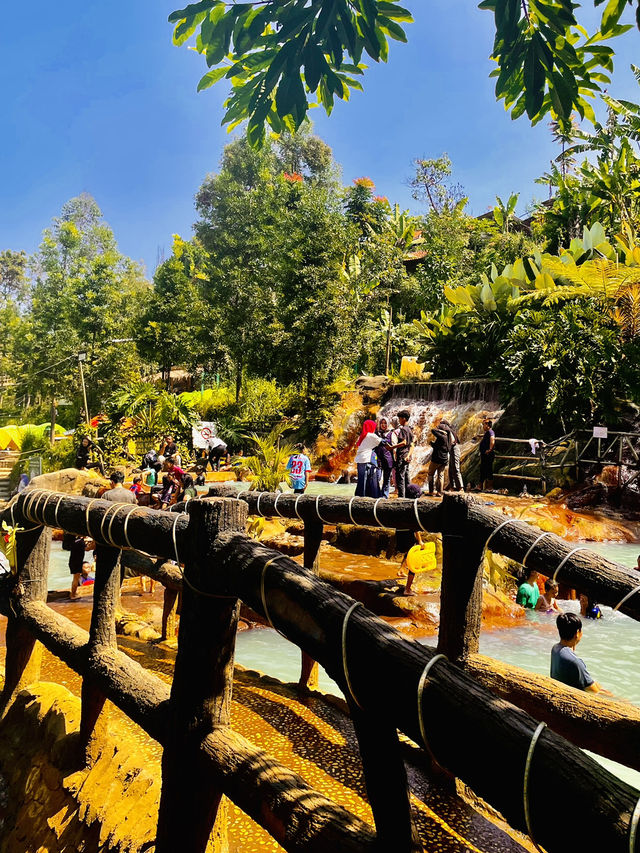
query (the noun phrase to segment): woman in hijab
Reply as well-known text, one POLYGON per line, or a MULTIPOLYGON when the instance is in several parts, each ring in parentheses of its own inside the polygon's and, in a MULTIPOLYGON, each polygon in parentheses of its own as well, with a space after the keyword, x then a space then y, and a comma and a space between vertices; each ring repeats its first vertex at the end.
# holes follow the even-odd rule
POLYGON ((355 492, 356 496, 380 497, 379 472, 375 450, 383 441, 382 437, 376 435, 376 423, 372 420, 366 420, 363 425, 361 433, 357 443, 357 447, 355 459, 358 475, 357 484, 355 492))
POLYGON ((391 446, 393 442, 393 432, 390 428, 386 417, 380 418, 376 432, 378 436, 382 438, 383 442, 377 446, 376 451, 378 462, 382 475, 381 496, 385 498, 389 498, 390 484, 390 479, 393 468, 394 460, 391 446))

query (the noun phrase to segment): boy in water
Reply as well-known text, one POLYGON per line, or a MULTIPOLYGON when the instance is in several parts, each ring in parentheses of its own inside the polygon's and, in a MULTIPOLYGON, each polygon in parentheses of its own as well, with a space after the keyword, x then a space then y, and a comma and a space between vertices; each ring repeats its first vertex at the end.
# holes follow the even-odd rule
POLYGON ((519 586, 516 598, 516 603, 521 605, 526 609, 536 609, 540 594, 537 582, 538 572, 534 570, 529 570, 526 581, 519 586))
POLYGON ((560 642, 553 646, 551 653, 551 663, 550 674, 552 678, 574 688, 596 693, 600 692, 607 695, 613 695, 608 691, 604 690, 590 675, 584 663, 575 653, 575 648, 582 638, 582 621, 575 613, 567 612, 559 615, 555 621, 559 632, 560 642))

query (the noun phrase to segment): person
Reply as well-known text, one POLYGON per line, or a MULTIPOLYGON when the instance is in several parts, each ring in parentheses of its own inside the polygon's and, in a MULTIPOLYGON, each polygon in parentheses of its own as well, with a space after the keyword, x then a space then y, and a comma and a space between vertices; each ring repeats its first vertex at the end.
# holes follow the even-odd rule
MULTIPOLYGON (((210 465, 212 471, 219 471, 221 459, 224 457, 227 464, 229 460, 228 445, 218 437, 212 437, 208 442, 208 462, 210 465)), ((205 463, 205 470, 206 468, 206 461, 205 463)))
POLYGON ((558 583, 549 578, 545 580, 544 588, 545 592, 539 596, 535 609, 545 613, 561 613, 563 612, 557 603, 556 598, 558 591, 558 583))
POLYGON ((464 491, 464 484, 461 469, 461 453, 459 436, 446 420, 445 421, 440 424, 446 423, 451 432, 452 438, 452 443, 450 447, 448 468, 449 482, 448 486, 449 490, 461 492, 464 491))
POLYGON ((594 599, 584 594, 580 594, 579 598, 581 615, 585 618, 594 620, 597 619, 602 618, 602 613, 599 606, 594 599))
POLYGON ((189 473, 185 473, 182 479, 182 489, 180 494, 178 500, 183 501, 187 501, 197 496, 197 494, 193 478, 189 473))
POLYGON ((554 645, 551 651, 551 659, 550 674, 552 678, 574 688, 597 693, 601 692, 608 695, 612 695, 609 691, 603 690, 599 684, 590 675, 583 661, 575 653, 575 649, 582 637, 582 622, 579 616, 570 612, 559 614, 556 620, 560 641, 554 645))
POLYGON ((382 474, 381 492, 381 496, 385 498, 389 498, 391 473, 393 469, 394 461, 392 445, 394 437, 393 432, 390 428, 386 417, 381 417, 378 423, 376 434, 384 440, 376 447, 379 468, 382 474))
POLYGON ((176 486, 181 486, 185 473, 183 469, 178 466, 172 459, 167 459, 167 474, 171 477, 174 482, 176 486))
POLYGON ((355 492, 355 496, 380 497, 379 472, 375 450, 382 442, 382 438, 376 434, 376 423, 369 419, 364 422, 361 433, 358 439, 355 460, 358 476, 355 492))
POLYGON ((195 486, 204 486, 206 483, 206 476, 205 469, 200 465, 196 467, 196 471, 195 486))
POLYGON ((70 573, 72 577, 70 593, 69 596, 70 600, 77 600, 79 597, 77 593, 78 588, 81 579, 85 555, 85 537, 70 533, 64 533, 62 543, 63 550, 69 551, 69 559, 68 564, 70 573))
POLYGON ((102 458, 102 451, 88 436, 84 436, 76 452, 75 467, 79 470, 85 470, 97 468, 104 477, 105 473, 102 458), (92 450, 96 452, 100 458, 98 462, 90 462, 89 458, 92 450))
POLYGON ((410 416, 409 410, 403 409, 397 415, 399 426, 396 431, 397 441, 394 448, 395 454, 395 466, 396 488, 398 497, 405 497, 408 488, 410 484, 409 473, 409 462, 414 438, 412 430, 408 423, 410 416))
POLYGON ((286 468, 290 475, 291 483, 295 494, 303 494, 308 485, 311 466, 310 459, 304 452, 304 445, 301 443, 297 443, 294 448, 296 452, 289 457, 286 468))
POLYGON ((174 495, 179 487, 177 482, 170 474, 165 474, 162 478, 162 486, 160 492, 155 496, 156 500, 156 508, 167 510, 172 501, 174 495))
POLYGON ((449 453, 453 440, 453 435, 448 423, 442 420, 438 426, 432 428, 432 432, 434 439, 431 443, 432 453, 427 472, 427 492, 433 495, 442 496, 443 490, 443 481, 444 469, 449 460, 449 453))
POLYGON ((142 478, 140 475, 136 475, 133 479, 132 485, 128 489, 133 493, 137 500, 139 495, 142 491, 142 478))
POLYGON ((493 489, 493 465, 495 457, 495 433, 492 428, 493 422, 489 419, 485 419, 483 423, 484 432, 479 446, 480 460, 480 482, 479 491, 493 489))
POLYGON ((12 495, 20 494, 26 487, 29 484, 30 480, 29 476, 25 473, 21 473, 19 481, 12 495))
POLYGON ((143 455, 141 462, 141 467, 143 470, 150 469, 154 469, 155 471, 155 466, 158 460, 158 455, 154 449, 151 449, 143 455))
POLYGON ((82 570, 80 582, 80 586, 90 585, 94 584, 95 580, 95 575, 92 563, 85 561, 82 565, 82 570))
POLYGON ((526 581, 521 584, 518 589, 516 599, 516 603, 521 605, 526 609, 536 609, 540 593, 537 582, 538 572, 534 570, 529 570, 526 581))
MULTIPOLYGON (((133 492, 124 486, 124 475, 122 471, 115 470, 110 476, 110 488, 101 495, 101 499, 118 504, 137 504, 137 499, 133 492)), ((107 572, 116 567, 121 555, 121 549, 112 546, 100 544, 96 544, 95 553, 96 560, 107 572)), ((120 574, 121 583, 125 576, 125 568, 121 565, 120 574)))
POLYGON ((124 475, 122 471, 114 471, 110 476, 110 488, 102 494, 102 499, 116 503, 126 503, 137 504, 136 497, 132 491, 124 486, 124 475))
POLYGON ((174 441, 171 435, 165 436, 161 445, 160 451, 159 455, 163 456, 167 458, 173 457, 177 452, 177 446, 174 441))

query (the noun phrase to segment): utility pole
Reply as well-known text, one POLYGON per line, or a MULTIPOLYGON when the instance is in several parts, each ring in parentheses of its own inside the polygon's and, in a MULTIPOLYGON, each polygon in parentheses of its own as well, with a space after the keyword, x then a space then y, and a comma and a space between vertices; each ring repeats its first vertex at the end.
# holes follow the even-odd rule
POLYGON ((391 341, 392 323, 392 313, 393 309, 390 303, 389 298, 387 303, 388 307, 388 324, 386 346, 385 371, 385 375, 388 375, 390 370, 391 341))
POLYGON ((55 442, 55 431, 56 421, 57 415, 56 402, 55 396, 52 396, 51 406, 50 421, 50 445, 53 446, 55 442))
POLYGON ((83 368, 83 364, 86 360, 87 356, 87 352, 78 352, 78 361, 81 381, 83 396, 86 423, 90 424, 90 418, 87 400, 86 389, 83 368))

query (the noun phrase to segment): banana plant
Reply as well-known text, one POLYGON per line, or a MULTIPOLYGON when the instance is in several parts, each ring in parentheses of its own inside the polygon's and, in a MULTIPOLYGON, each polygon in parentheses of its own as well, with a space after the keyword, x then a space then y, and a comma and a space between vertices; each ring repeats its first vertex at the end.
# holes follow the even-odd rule
POLYGON ((414 319, 413 324, 417 330, 418 336, 428 341, 431 341, 439 337, 446 336, 453 334, 458 316, 461 312, 461 308, 456 305, 449 305, 443 304, 438 314, 430 315, 421 310, 420 320, 414 319))
POLYGON ((561 259, 566 263, 580 264, 596 258, 606 258, 613 261, 617 256, 614 247, 608 242, 603 225, 599 222, 595 222, 591 228, 584 226, 582 239, 576 238, 572 239, 568 250, 564 250, 561 255, 561 259))
POLYGON ((515 217, 515 210, 519 197, 519 193, 514 193, 509 196, 506 205, 499 196, 496 196, 497 205, 493 210, 493 216, 496 223, 503 233, 509 233, 512 222, 515 217))
POLYGON ((426 242, 422 236, 416 236, 418 225, 418 220, 414 217, 409 216, 408 210, 400 212, 400 206, 396 203, 391 214, 384 224, 391 237, 395 246, 401 250, 405 256, 409 252, 417 246, 426 242))

